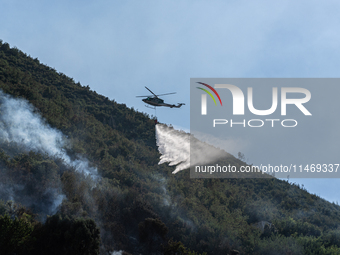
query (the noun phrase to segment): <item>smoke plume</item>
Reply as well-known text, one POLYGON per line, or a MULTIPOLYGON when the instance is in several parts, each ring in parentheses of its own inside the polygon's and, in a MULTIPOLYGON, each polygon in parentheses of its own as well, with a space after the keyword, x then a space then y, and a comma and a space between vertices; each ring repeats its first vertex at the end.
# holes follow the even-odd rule
POLYGON ((93 179, 97 179, 98 177, 97 169, 89 166, 88 160, 80 158, 73 160, 68 156, 64 149, 66 142, 65 136, 58 130, 50 127, 37 112, 35 108, 24 99, 17 99, 5 94, 0 90, 0 144, 14 142, 27 151, 34 151, 42 153, 46 153, 51 156, 57 156, 63 159, 66 165, 73 167, 79 172, 82 172, 86 175, 90 175, 93 179))
MULTIPOLYGON (((8 155, 12 157, 20 153, 27 153, 31 151, 52 157, 56 157, 61 158, 66 167, 70 167, 97 181, 99 178, 96 168, 89 166, 88 160, 80 157, 73 159, 68 155, 64 149, 67 143, 67 139, 60 131, 49 126, 34 107, 30 103, 23 99, 14 98, 4 93, 0 89, 0 146, 8 155)), ((0 166, 0 188, 1 186, 0 198, 7 200, 12 200, 23 204, 29 207, 34 207, 38 213, 45 215, 55 213, 58 207, 66 196, 62 194, 60 187, 51 187, 43 190, 39 187, 41 196, 38 198, 33 195, 31 196, 25 192, 25 186, 33 184, 29 183, 14 183, 13 179, 8 178, 8 169, 4 166, 0 166)))
POLYGON ((121 250, 119 251, 114 251, 109 254, 111 255, 122 255, 123 253, 123 251, 121 250))

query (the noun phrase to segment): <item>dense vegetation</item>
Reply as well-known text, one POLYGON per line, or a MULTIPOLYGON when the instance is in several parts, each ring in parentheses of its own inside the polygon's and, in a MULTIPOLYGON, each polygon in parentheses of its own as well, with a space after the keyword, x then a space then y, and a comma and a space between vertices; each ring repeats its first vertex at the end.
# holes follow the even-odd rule
MULTIPOLYGON (((100 95, 63 74, 41 63, 6 43, 0 42, 0 90, 13 96, 27 99, 51 126, 63 132, 70 145, 65 149, 70 156, 83 155, 97 168, 102 179, 95 183, 88 177, 63 164, 62 159, 56 155, 52 157, 38 151, 22 151, 19 144, 2 143, 0 150, 0 177, 12 185, 21 185, 21 192, 41 202, 30 208, 23 198, 21 205, 14 201, 1 201, 0 206, 0 249, 2 254, 105 254, 109 251, 122 250, 131 254, 196 254, 200 253, 215 254, 236 254, 236 249, 241 254, 340 254, 340 207, 307 192, 303 187, 273 178, 265 179, 190 179, 188 170, 172 175, 173 167, 158 165, 159 155, 156 147, 154 122, 146 113, 141 113, 100 95), (62 189, 64 199, 54 215, 45 219, 38 215, 43 211, 39 205, 43 203, 49 188, 62 189)), ((0 195, 5 196, 6 191, 0 184, 0 195)))

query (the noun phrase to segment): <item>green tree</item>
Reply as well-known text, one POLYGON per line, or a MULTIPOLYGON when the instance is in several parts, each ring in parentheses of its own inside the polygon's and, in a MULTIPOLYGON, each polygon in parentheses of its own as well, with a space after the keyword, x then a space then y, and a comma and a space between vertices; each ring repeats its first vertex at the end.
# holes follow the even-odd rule
POLYGON ((48 218, 45 224, 40 226, 35 233, 37 240, 34 254, 45 254, 58 255, 62 254, 67 255, 92 255, 99 254, 100 236, 100 232, 95 223, 92 219, 84 219, 80 218, 72 220, 67 217, 63 219, 60 215, 55 215, 48 218))
POLYGON ((22 254, 32 249, 31 245, 32 243, 32 238, 31 234, 33 231, 33 226, 30 221, 30 216, 26 214, 22 215, 20 219, 16 217, 13 219, 7 214, 3 215, 5 216, 0 216, 0 248, 1 254, 7 255, 8 254, 22 254))

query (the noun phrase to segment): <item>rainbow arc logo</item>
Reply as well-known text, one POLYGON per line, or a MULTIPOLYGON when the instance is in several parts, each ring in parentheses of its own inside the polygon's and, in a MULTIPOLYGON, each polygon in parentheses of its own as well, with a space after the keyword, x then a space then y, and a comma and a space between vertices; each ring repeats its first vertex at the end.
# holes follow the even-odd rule
MULTIPOLYGON (((220 103, 222 107, 222 102, 220 97, 219 95, 213 87, 207 84, 200 82, 196 82, 207 87, 213 91, 218 98, 220 102, 220 103)), ((216 101, 214 97, 211 93, 211 92, 203 88, 199 87, 197 87, 197 88, 202 90, 206 92, 206 93, 210 95, 213 100, 215 104, 216 105, 217 105, 216 101)))
MULTIPOLYGON (((207 103, 206 96, 205 94, 202 94, 201 101, 202 99, 202 104, 201 113, 202 115, 206 115, 207 109, 206 111, 207 106, 206 108, 207 103)), ((221 105, 222 107, 222 102, 220 97, 216 90, 211 86, 207 84, 200 82, 196 82, 198 83, 205 86, 211 90, 217 97, 218 98, 221 105)), ((216 101, 212 93, 208 90, 204 88, 198 87, 197 88, 201 90, 202 90, 208 94, 213 100, 215 104, 216 105, 217 105, 216 101)))

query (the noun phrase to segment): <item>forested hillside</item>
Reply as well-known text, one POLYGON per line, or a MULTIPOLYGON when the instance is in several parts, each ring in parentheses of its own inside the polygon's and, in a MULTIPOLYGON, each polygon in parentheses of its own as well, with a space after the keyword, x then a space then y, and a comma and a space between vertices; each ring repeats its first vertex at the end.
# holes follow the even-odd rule
MULTIPOLYGON (((273 178, 265 179, 190 179, 188 170, 172 175, 173 167, 158 164, 160 155, 156 145, 154 120, 144 113, 138 112, 97 93, 61 73, 1 41, 0 46, 0 105, 9 102, 16 106, 10 109, 0 108, 0 128, 10 133, 16 126, 9 120, 13 113, 5 118, 5 111, 18 112, 20 106, 35 118, 42 118, 40 126, 62 138, 61 143, 54 146, 61 149, 56 154, 33 145, 34 141, 29 142, 0 134, 0 254, 109 254, 114 251, 124 254, 235 254, 334 254, 340 254, 340 207, 307 192, 303 187, 273 178), (92 171, 92 176, 78 169, 81 160, 84 166, 92 171)), ((233 157, 234 162, 245 164, 233 157)))

